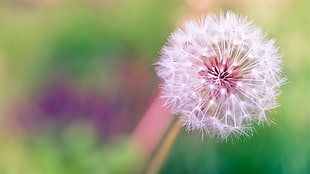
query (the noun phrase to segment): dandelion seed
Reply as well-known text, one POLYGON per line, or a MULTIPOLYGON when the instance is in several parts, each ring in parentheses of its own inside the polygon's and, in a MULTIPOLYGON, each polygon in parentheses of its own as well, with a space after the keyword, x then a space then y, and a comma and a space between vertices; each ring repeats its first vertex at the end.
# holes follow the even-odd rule
POLYGON ((254 125, 259 125, 270 120, 266 117, 266 110, 272 109, 278 106, 276 103, 276 98, 279 93, 278 89, 286 80, 281 77, 282 70, 281 63, 281 57, 278 53, 278 48, 274 46, 274 40, 267 40, 261 29, 255 26, 250 22, 243 18, 231 12, 227 12, 219 15, 211 14, 197 21, 189 21, 184 24, 182 28, 175 31, 170 37, 166 46, 162 48, 160 60, 156 64, 156 71, 158 75, 162 80, 162 98, 166 98, 166 104, 170 106, 172 113, 180 115, 183 121, 183 124, 188 131, 192 131, 205 132, 211 136, 215 136, 221 139, 226 139, 232 135, 237 136, 248 136, 252 135, 254 125))

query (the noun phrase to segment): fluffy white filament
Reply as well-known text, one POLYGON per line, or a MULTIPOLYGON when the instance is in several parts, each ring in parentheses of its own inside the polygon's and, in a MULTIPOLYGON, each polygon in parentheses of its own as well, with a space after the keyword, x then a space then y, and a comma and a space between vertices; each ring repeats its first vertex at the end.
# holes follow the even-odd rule
POLYGON ((278 49, 274 45, 274 40, 266 40, 264 33, 245 18, 243 18, 231 12, 227 12, 219 15, 212 14, 202 18, 198 21, 191 20, 185 23, 182 28, 177 30, 171 34, 167 44, 162 48, 160 60, 156 64, 156 71, 158 75, 162 80, 162 97, 166 99, 166 105, 170 106, 172 114, 180 115, 184 125, 188 131, 199 131, 205 134, 218 137, 221 139, 227 139, 230 135, 241 136, 239 135, 251 136, 255 125, 260 125, 269 120, 266 116, 266 111, 277 107, 276 98, 279 93, 278 88, 286 81, 281 76, 281 57, 278 53, 278 49))

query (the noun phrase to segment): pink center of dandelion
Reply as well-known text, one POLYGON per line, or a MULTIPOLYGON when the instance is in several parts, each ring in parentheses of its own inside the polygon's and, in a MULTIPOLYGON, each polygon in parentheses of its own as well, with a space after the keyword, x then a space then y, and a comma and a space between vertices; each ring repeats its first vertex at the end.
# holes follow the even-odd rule
POLYGON ((225 99, 231 95, 229 94, 232 94, 234 90, 237 86, 238 82, 242 77, 241 73, 241 69, 239 65, 235 65, 233 60, 230 58, 224 58, 220 59, 217 55, 213 57, 208 57, 207 61, 204 61, 204 63, 205 69, 198 72, 200 76, 204 79, 204 85, 207 87, 204 89, 211 97, 215 97, 217 99, 225 99))

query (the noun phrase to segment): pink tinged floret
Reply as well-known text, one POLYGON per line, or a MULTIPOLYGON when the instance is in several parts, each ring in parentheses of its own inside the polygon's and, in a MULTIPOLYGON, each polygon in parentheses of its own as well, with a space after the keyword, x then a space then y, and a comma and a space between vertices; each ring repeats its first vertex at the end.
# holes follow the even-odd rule
POLYGON ((215 57, 208 57, 208 62, 204 61, 205 70, 201 70, 197 73, 204 79, 205 84, 203 85, 207 86, 202 90, 206 90, 208 94, 216 99, 220 100, 224 100, 228 98, 233 92, 236 87, 237 87, 237 83, 243 76, 240 74, 242 70, 240 66, 234 64, 232 59, 224 57, 221 59, 217 56, 213 56, 215 57))

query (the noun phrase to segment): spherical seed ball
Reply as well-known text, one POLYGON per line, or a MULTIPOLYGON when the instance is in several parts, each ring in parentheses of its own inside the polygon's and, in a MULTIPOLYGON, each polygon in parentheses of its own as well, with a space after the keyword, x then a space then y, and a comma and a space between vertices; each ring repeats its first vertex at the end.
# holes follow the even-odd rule
POLYGON ((218 137, 223 140, 228 138, 231 135, 238 136, 248 136, 252 135, 254 125, 259 125, 270 120, 266 116, 266 111, 274 108, 278 106, 276 100, 279 93, 279 88, 286 80, 281 75, 282 70, 281 63, 281 56, 278 52, 278 48, 274 44, 274 40, 267 40, 264 33, 250 21, 231 12, 218 14, 211 14, 196 21, 192 20, 188 21, 180 28, 171 34, 166 45, 162 47, 160 59, 155 63, 157 75, 162 79, 161 90, 162 88, 162 98, 166 99, 165 105, 171 107, 171 113, 179 115, 183 121, 183 124, 188 131, 199 131, 205 134, 218 137))

